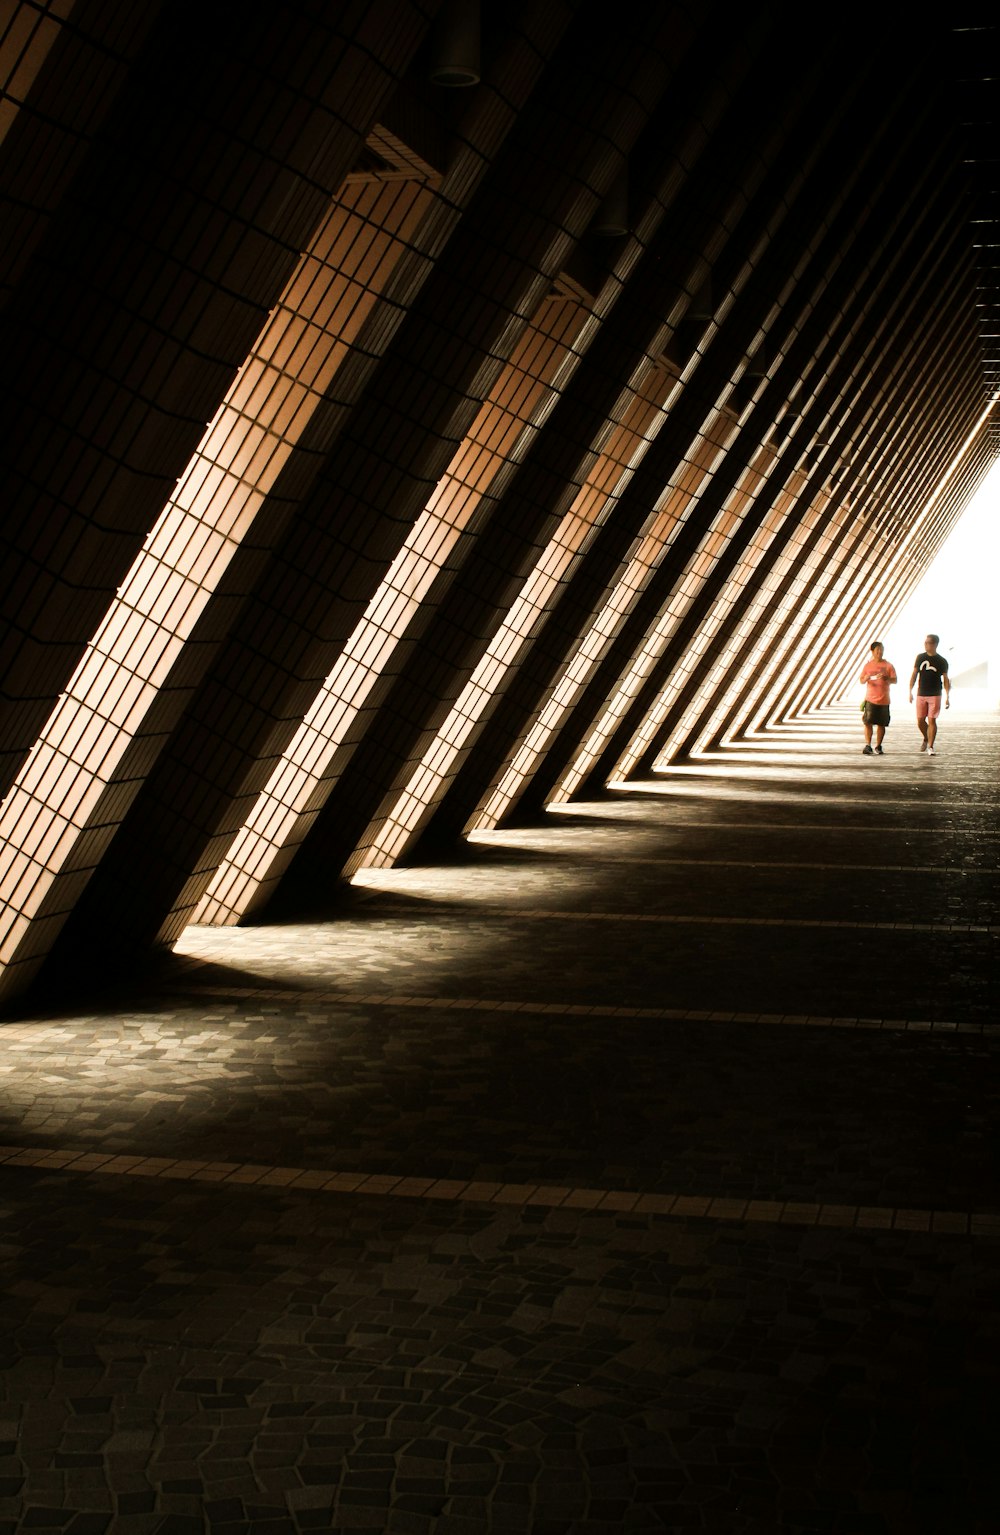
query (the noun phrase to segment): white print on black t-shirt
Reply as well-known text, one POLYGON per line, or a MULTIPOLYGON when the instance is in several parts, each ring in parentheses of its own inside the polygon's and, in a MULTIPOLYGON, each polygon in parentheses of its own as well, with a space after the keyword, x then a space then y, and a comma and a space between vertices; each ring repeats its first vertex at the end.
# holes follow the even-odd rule
POLYGON ((932 656, 925 652, 915 657, 914 668, 918 673, 918 693, 924 696, 937 695, 942 692, 942 678, 948 671, 948 661, 938 654, 932 656))

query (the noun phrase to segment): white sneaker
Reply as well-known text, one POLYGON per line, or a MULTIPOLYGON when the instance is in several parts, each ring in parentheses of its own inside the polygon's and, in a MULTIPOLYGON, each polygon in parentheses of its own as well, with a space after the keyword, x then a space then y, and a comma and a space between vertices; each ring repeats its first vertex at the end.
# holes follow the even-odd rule
POLYGON ((936 754, 934 746, 928 746, 928 754, 932 756, 936 754))

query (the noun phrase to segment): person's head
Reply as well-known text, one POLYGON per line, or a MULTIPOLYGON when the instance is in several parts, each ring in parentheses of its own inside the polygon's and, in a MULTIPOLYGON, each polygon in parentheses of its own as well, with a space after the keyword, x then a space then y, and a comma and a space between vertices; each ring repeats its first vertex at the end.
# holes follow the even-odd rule
POLYGON ((884 644, 880 641, 874 641, 870 647, 873 658, 877 660, 881 660, 884 653, 884 644))
POLYGON ((932 654, 936 651, 939 641, 939 636, 936 634, 928 634, 925 639, 925 649, 928 654, 932 654))

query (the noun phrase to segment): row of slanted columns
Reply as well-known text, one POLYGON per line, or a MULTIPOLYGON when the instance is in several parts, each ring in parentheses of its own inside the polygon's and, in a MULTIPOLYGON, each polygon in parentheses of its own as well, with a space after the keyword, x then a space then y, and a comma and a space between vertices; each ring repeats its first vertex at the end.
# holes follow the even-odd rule
POLYGON ((189 7, 170 0, 135 13, 124 1, 92 13, 19 6, 21 65, 0 39, 16 108, 0 147, 0 176, 20 213, 4 257, 11 399, 1 760, 4 764, 0 994, 20 991, 48 966, 90 968, 175 941, 189 921, 230 923, 292 907, 364 866, 433 855, 459 838, 784 719, 837 696, 871 627, 898 609, 990 465, 963 198, 936 92, 933 38, 900 43, 875 25, 863 58, 835 27, 790 59, 787 6, 760 7, 747 17, 634 5, 608 34, 596 5, 483 7, 481 81, 451 91, 428 80, 449 7, 387 0, 325 9, 290 3, 231 29, 215 12, 193 38, 189 7), (84 64, 100 56, 103 93, 95 100, 84 64))

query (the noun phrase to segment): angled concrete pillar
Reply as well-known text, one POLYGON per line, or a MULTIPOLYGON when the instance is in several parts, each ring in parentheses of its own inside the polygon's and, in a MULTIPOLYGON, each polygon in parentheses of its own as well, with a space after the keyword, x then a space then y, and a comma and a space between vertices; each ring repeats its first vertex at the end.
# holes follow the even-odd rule
POLYGON ((6 446, 2 522, 8 600, 0 636, 0 777, 4 789, 12 782, 262 325, 428 23, 419 7, 346 5, 327 21, 268 8, 243 17, 238 27, 219 9, 200 13, 196 37, 188 7, 151 8, 148 23, 121 18, 123 54, 95 74, 87 67, 99 40, 72 30, 52 50, 0 152, 0 188, 15 201, 24 189, 26 155, 62 168, 32 181, 28 207, 12 221, 12 248, 4 325, 5 376, 17 382, 3 409, 6 446), (381 41, 352 35, 367 11, 381 41), (55 87, 61 92, 56 126, 43 113, 55 87), (106 108, 93 107, 104 76, 109 86, 106 108), (76 139, 68 157, 61 152, 70 134, 76 139), (394 26, 376 25, 392 10, 394 26))
MULTIPOLYGON (((440 191, 449 216, 438 232, 444 243, 434 262, 418 254, 393 295, 410 303, 372 318, 390 338, 391 374, 373 367, 363 347, 339 370, 319 444, 327 453, 325 468, 260 566, 255 588, 221 636, 212 609, 205 614, 205 636, 212 658, 165 750, 163 742, 133 804, 119 792, 121 825, 82 901, 74 890, 74 919, 63 940, 65 953, 100 940, 110 903, 118 908, 115 941, 140 948, 159 932, 166 942, 184 925, 273 764, 286 748, 336 657, 517 340, 529 315, 582 235, 618 162, 608 145, 619 135, 619 156, 638 135, 665 80, 663 60, 635 36, 620 45, 618 72, 605 75, 603 99, 560 63, 550 80, 544 74, 541 42, 558 58, 559 34, 547 12, 533 51, 521 30, 497 67, 510 71, 470 103, 466 140, 440 191), (336 409, 345 379, 350 392, 356 371, 368 381, 356 407, 336 409), (551 154, 543 169, 536 164, 539 137, 549 142, 551 154), (504 228, 508 248, 499 250, 491 232, 504 228), (513 120, 508 109, 520 90, 525 98, 513 120), (589 114, 597 110, 603 131, 591 132, 589 114)), ((53 915, 65 922, 68 905, 53 915)))
MULTIPOLYGON (((450 802, 443 806, 434 829, 442 828, 445 835, 457 835, 465 823, 471 826, 494 824, 492 818, 484 820, 481 812, 487 805, 494 805, 493 816, 511 812, 502 810, 501 786, 512 796, 511 805, 522 800, 522 814, 538 808, 566 758, 558 745, 547 762, 540 748, 543 739, 535 725, 553 679, 563 666, 564 653, 554 647, 552 632, 562 633, 561 617, 569 603, 565 600, 550 629, 541 634, 533 656, 525 663, 514 682, 507 708, 499 711, 489 743, 484 739, 458 783, 450 802), (540 743, 533 748, 536 755, 534 773, 542 773, 543 790, 532 784, 526 751, 537 735, 540 743), (544 653, 548 646, 548 665, 536 684, 532 664, 539 652, 544 653), (517 764, 521 776, 519 785, 511 764, 517 764), (489 792, 490 779, 492 775, 493 793, 489 792), (503 764, 497 772, 497 759, 503 764), (478 804, 480 813, 472 814, 478 804)), ((585 626, 574 634, 578 646, 586 632, 585 626)), ((862 190, 858 195, 862 208, 867 194, 862 190)), ((592 625, 594 609, 587 608, 588 618, 592 625)), ((897 219, 906 219, 905 209, 896 214, 897 219)), ((597 702, 600 691, 599 686, 591 695, 597 702)), ((596 602, 601 594, 599 589, 592 600, 596 602)), ((565 679, 559 685, 565 693, 565 679)))
MULTIPOLYGON (((657 620, 664 600, 698 549, 704 531, 723 508, 761 437, 753 428, 756 418, 752 418, 750 428, 743 432, 740 451, 731 450, 702 495, 696 514, 683 528, 674 543, 669 564, 661 568, 629 616, 629 620, 581 696, 577 709, 554 739, 541 771, 537 771, 526 793, 520 796, 521 814, 537 812, 590 731, 592 723, 619 679, 628 671, 634 651, 657 620)), ((771 388, 777 402, 813 367, 815 350, 823 347, 831 313, 836 315, 839 301, 836 278, 818 318, 812 317, 811 328, 795 336, 781 365, 789 383, 771 388)), ((772 291, 778 291, 797 261, 801 246, 808 246, 810 236, 793 229, 790 246, 767 251, 764 260, 789 262, 772 291)), ((602 757, 593 781, 617 759, 617 741, 629 739, 646 710, 640 705, 615 737, 615 743, 602 757)), ((820 197, 811 215, 821 229, 826 198, 820 197)), ((838 149, 841 157, 853 154, 853 143, 850 139, 838 149)), ((820 177, 817 189, 829 192, 820 177)), ((655 688, 649 688, 649 703, 655 696, 655 688)), ((773 418, 766 418, 765 429, 773 418)))
MULTIPOLYGON (((912 393, 910 381, 919 380, 919 391, 939 404, 940 386, 925 382, 942 367, 968 312, 968 291, 962 280, 943 293, 941 263, 951 252, 946 241, 936 241, 945 247, 936 261, 924 260, 922 280, 899 287, 897 266, 906 262, 906 243, 901 241, 881 280, 893 288, 896 314, 891 325, 879 324, 865 350, 852 348, 852 367, 841 394, 850 410, 841 429, 831 433, 830 452, 834 460, 847 465, 827 503, 788 560, 780 547, 771 559, 760 561, 740 590, 740 605, 720 620, 711 646, 701 656, 698 674, 677 697, 658 735, 657 760, 664 761, 689 750, 707 715, 716 705, 718 691, 747 667, 757 679, 771 671, 772 657, 763 635, 768 604, 780 603, 784 592, 794 584, 848 497, 853 511, 864 510, 864 497, 856 495, 854 485, 865 471, 865 459, 855 438, 855 422, 885 386, 871 362, 888 337, 893 338, 886 350, 894 358, 896 374, 912 393), (784 561, 780 579, 770 585, 761 601, 757 595, 784 561), (743 643, 729 643, 736 629, 744 629, 743 643)), ((941 225, 935 209, 913 233, 919 249, 925 227, 930 242, 941 225)), ((887 433, 903 401, 895 394, 886 395, 893 408, 880 426, 887 433)), ((814 653, 809 664, 830 677, 830 655, 814 653)), ((841 518, 840 548, 852 541, 841 518)), ((909 420, 913 412, 900 413, 898 419, 909 420)), ((865 524, 855 517, 860 533, 865 524)))
MULTIPOLYGON (((507 492, 511 514, 501 504, 498 517, 482 532, 453 590, 420 636, 421 647, 372 722, 369 732, 342 772, 335 794, 330 797, 288 874, 286 899, 343 866, 367 861, 386 829, 398 826, 406 842, 420 832, 419 818, 404 826, 395 820, 393 806, 408 799, 408 779, 421 770, 421 759, 450 718, 464 728, 463 687, 476 686, 475 672, 521 589, 527 594, 532 574, 550 539, 559 539, 558 527, 587 482, 600 434, 606 432, 621 381, 654 349, 663 327, 662 266, 672 243, 688 239, 687 213, 674 209, 660 237, 664 250, 652 248, 634 274, 623 299, 591 349, 579 374, 568 386, 530 463, 507 492), (428 656, 434 658, 434 671, 427 672, 428 656)), ((711 165, 695 167, 691 197, 705 199, 707 188, 715 190, 719 173, 735 175, 731 148, 726 146, 725 161, 714 171, 711 165)), ((614 531, 629 493, 625 489, 610 518, 595 525, 593 537, 598 541, 614 531)), ((778 216, 774 201, 765 199, 755 212, 764 227, 778 216)), ((440 783, 449 766, 435 762, 432 770, 440 783)), ((742 100, 731 111, 734 124, 747 106, 742 100)), ((441 738, 441 750, 452 759, 455 750, 441 738)), ((502 642, 519 643, 512 626, 502 642)), ((702 400, 695 417, 703 420, 707 406, 702 400)), ((490 673, 490 689, 496 687, 497 668, 490 673)), ((785 181, 776 177, 772 197, 785 181)), ((645 452, 656 452, 660 436, 645 452)), ((755 174, 766 177, 766 163, 755 174)))

